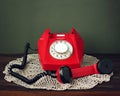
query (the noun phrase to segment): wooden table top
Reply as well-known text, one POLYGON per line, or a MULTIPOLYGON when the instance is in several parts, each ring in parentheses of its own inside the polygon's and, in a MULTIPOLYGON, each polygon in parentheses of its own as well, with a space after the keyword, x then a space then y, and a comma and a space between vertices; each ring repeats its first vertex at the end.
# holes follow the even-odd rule
POLYGON ((57 91, 52 91, 33 89, 35 90, 25 88, 21 86, 17 85, 13 83, 10 83, 5 80, 4 81, 4 76, 3 71, 5 67, 8 62, 17 58, 17 57, 21 57, 22 55, 18 54, 20 55, 10 55, 0 54, 0 96, 8 96, 6 95, 11 96, 59 96, 63 95, 66 96, 64 95, 75 96, 94 96, 92 95, 97 96, 105 95, 114 96, 112 95, 116 96, 120 96, 120 54, 91 54, 89 55, 95 56, 99 59, 108 58, 112 60, 113 64, 113 70, 114 74, 111 78, 110 82, 103 82, 103 83, 98 85, 92 89, 86 90, 73 90, 57 91))

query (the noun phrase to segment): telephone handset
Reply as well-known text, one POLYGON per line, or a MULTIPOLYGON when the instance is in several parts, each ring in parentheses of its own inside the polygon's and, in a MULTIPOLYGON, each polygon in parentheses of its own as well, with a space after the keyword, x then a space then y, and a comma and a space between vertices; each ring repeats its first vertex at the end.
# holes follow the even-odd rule
POLYGON ((33 79, 30 79, 30 80, 23 76, 13 71, 12 69, 16 68, 20 69, 24 69, 24 68, 26 64, 28 49, 31 49, 29 43, 26 44, 25 49, 23 60, 22 64, 20 65, 16 64, 12 65, 9 69, 9 73, 15 77, 16 77, 25 82, 29 84, 31 84, 35 82, 40 78, 46 75, 48 75, 54 78, 57 78, 58 81, 62 83, 71 83, 73 78, 76 78, 89 75, 96 74, 110 74, 112 71, 112 64, 111 60, 107 59, 102 60, 90 66, 82 67, 81 66, 83 58, 84 52, 84 43, 81 37, 78 33, 73 27, 70 33, 50 33, 50 29, 47 29, 42 35, 38 41, 38 51, 39 59, 41 63, 42 67, 46 72, 41 73, 36 75, 33 79))

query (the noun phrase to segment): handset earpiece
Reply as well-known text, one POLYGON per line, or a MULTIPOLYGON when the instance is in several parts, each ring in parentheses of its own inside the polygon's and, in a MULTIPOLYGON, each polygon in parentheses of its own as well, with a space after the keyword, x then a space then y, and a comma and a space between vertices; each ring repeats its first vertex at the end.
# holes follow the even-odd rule
POLYGON ((56 73, 57 79, 59 82, 64 83, 71 83, 72 81, 72 74, 71 69, 67 66, 63 66, 59 68, 56 73))
POLYGON ((61 69, 58 69, 56 75, 59 82, 64 83, 71 83, 72 82, 72 78, 77 78, 90 75, 95 74, 110 74, 112 71, 112 61, 108 59, 103 59, 105 60, 102 60, 98 62, 97 63, 92 65, 79 68, 73 69, 71 69, 67 66, 63 66, 59 68, 61 69))
POLYGON ((113 69, 112 62, 110 59, 105 59, 97 63, 97 68, 100 74, 108 74, 112 73, 113 69))

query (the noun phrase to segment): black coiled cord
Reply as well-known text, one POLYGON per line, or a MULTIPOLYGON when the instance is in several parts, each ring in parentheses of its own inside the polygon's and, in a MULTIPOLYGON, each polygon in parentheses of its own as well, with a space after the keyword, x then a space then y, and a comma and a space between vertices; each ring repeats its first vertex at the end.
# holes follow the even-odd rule
POLYGON ((53 74, 56 73, 51 71, 46 71, 36 75, 35 77, 31 79, 27 79, 27 78, 15 72, 14 73, 12 69, 16 68, 21 70, 24 69, 25 65, 26 66, 27 59, 28 49, 32 49, 30 48, 30 44, 28 43, 26 43, 24 53, 23 60, 21 65, 15 64, 10 66, 9 70, 9 74, 10 74, 15 77, 19 79, 28 84, 32 84, 36 82, 36 81, 42 77, 49 75, 50 76, 54 78, 55 78, 57 77, 53 74))

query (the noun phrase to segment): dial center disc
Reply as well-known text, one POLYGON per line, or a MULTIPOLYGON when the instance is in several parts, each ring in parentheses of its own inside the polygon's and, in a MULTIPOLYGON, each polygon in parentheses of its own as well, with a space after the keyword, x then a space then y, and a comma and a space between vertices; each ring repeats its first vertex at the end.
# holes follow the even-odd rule
POLYGON ((68 48, 68 46, 64 43, 59 43, 55 45, 55 51, 59 53, 63 53, 67 52, 68 48))

